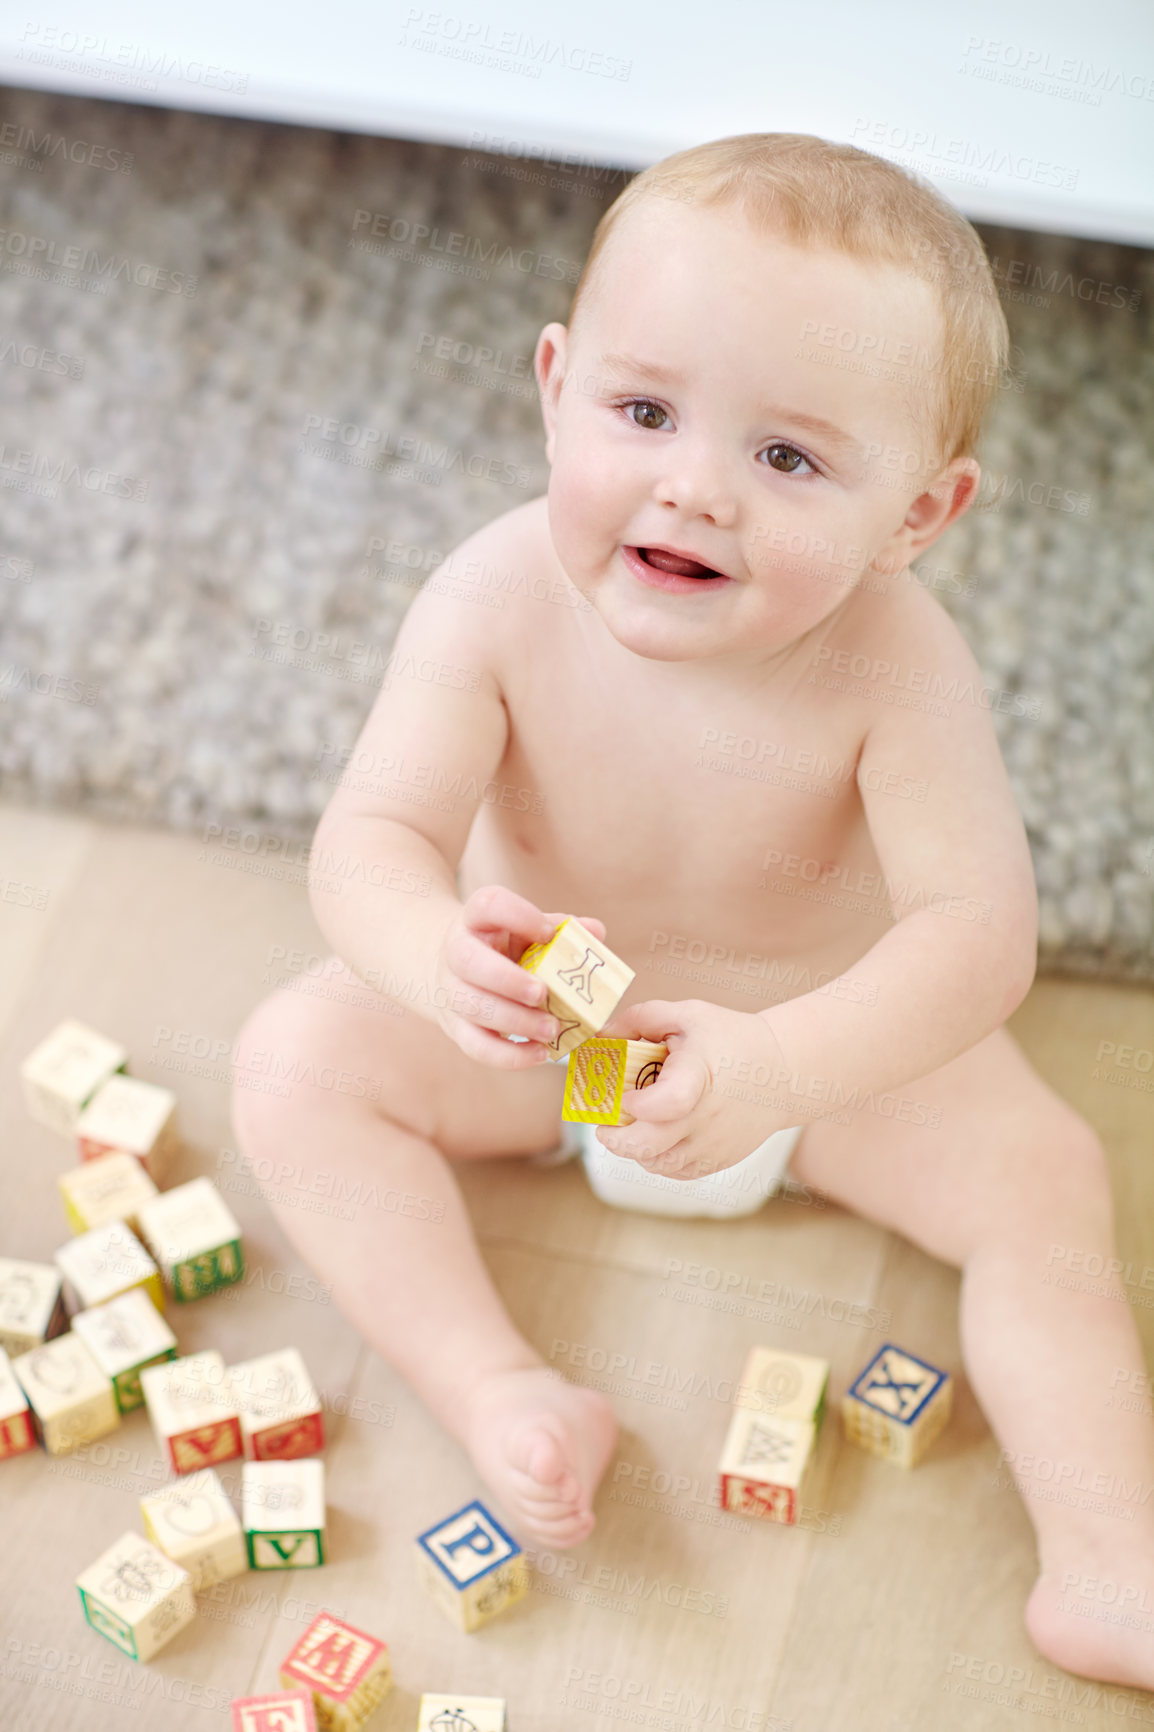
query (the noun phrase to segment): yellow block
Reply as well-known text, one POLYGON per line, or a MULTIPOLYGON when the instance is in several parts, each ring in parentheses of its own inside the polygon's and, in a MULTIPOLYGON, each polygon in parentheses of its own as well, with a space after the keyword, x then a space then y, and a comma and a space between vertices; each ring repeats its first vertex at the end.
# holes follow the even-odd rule
POLYGON ((668 1054, 668 1047, 664 1044, 618 1037, 596 1036, 585 1041, 569 1055, 561 1118, 571 1122, 612 1125, 633 1123, 632 1115, 622 1112, 622 1098, 626 1089, 647 1087, 655 1081, 668 1054))

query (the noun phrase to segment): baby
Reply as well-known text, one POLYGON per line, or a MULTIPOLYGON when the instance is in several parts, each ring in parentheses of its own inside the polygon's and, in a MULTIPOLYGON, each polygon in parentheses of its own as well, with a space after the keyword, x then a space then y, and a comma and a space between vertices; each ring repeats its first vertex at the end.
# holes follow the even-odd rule
POLYGON ((573 913, 637 972, 607 1031, 668 1044, 657 1082, 624 1098, 633 1123, 597 1130, 588 1171, 603 1195, 647 1209, 730 1213, 761 1203, 783 1171, 963 1269, 961 1328, 966 1370, 1037 1528, 1041 1569, 1026 1610, 1032 1640, 1059 1665, 1103 1680, 1154 1685, 1154 1641, 1134 1628, 1073 1616, 1061 1594, 1069 1572, 1154 1588, 1154 1517, 1143 1502, 1127 1522, 1039 1495, 1038 1458, 1146 1488, 1154 1484, 1154 1425, 1109 1402, 1120 1370, 1142 1372, 1141 1346, 1127 1305, 1046 1276, 1054 1244, 1113 1255, 1111 1192, 1095 1134, 1034 1072, 1003 1026, 1031 986, 1037 909, 1030 857, 988 712, 1021 701, 988 690, 956 626, 909 570, 975 498, 981 414, 1004 376, 1008 335, 979 239, 941 198, 880 158, 805 136, 749 134, 681 152, 636 177, 600 222, 567 326, 548 324, 534 354, 551 472, 548 492, 467 537, 411 603, 385 683, 314 841, 313 912, 335 952, 324 997, 282 990, 259 1005, 240 1036, 240 1083, 273 1052, 300 1079, 283 1098, 238 1085, 234 1116, 243 1149, 318 1180, 393 1186, 406 1205, 345 1220, 282 1205, 281 1225, 357 1326, 459 1440, 517 1531, 553 1548, 584 1541, 617 1428, 607 1399, 559 1378, 511 1321, 477 1250, 451 1163, 556 1150, 564 1066, 547 1061, 559 1028, 519 955, 573 913), (328 1067, 374 1079, 369 1091, 321 1086, 328 1067), (316 862, 358 862, 334 881, 316 862))

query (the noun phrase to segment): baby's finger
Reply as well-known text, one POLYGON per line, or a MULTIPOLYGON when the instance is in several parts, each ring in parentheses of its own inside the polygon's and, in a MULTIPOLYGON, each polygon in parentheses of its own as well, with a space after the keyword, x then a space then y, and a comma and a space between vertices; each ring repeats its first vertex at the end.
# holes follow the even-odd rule
POLYGON ((473 892, 463 905, 462 914, 466 927, 473 931, 490 934, 507 932, 524 940, 522 949, 534 942, 547 942, 557 927, 557 920, 545 915, 526 898, 502 885, 483 885, 473 892))
POLYGON ((596 1133, 598 1140, 613 1154, 636 1161, 643 1166, 647 1166, 683 1140, 685 1127, 635 1123, 629 1126, 599 1126, 596 1133))
POLYGON ((663 1063, 655 1081, 644 1088, 625 1090, 621 1102, 622 1110, 636 1120, 649 1124, 684 1119, 691 1113, 706 1093, 709 1083, 709 1071, 704 1059, 687 1046, 673 1049, 663 1063))
POLYGON ((671 1034, 682 1034, 685 1030, 684 1005, 670 1001, 649 1000, 617 1009, 602 1030, 603 1034, 625 1039, 643 1039, 658 1043, 665 1042, 671 1034))
POLYGON ((466 1055, 494 1068, 513 1070, 530 1068, 544 1062, 551 1056, 546 1046, 534 1040, 522 1042, 510 1042, 497 1033, 484 1028, 450 1011, 446 1018, 452 1038, 466 1055))
POLYGON ((542 1006, 547 996, 547 988, 543 982, 515 962, 496 951, 474 932, 457 930, 447 940, 444 953, 448 965, 463 982, 481 991, 489 992, 502 999, 529 1006, 542 1006))

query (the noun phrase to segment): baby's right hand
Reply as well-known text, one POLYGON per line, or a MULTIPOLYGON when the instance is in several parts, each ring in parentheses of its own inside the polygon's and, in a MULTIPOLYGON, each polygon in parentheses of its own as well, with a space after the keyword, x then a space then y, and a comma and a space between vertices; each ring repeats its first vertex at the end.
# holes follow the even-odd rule
MULTIPOLYGON (((543 982, 519 965, 519 958, 531 942, 548 942, 565 915, 544 913, 525 898, 501 885, 487 885, 475 890, 445 929, 436 966, 439 1025, 468 1056, 500 1069, 528 1068, 551 1057, 545 1042, 557 1038, 558 1020, 543 1008, 548 994, 543 982), (509 1042, 508 1035, 528 1037, 524 1041, 509 1042)), ((596 918, 578 916, 579 922, 603 940, 606 927, 596 918)))

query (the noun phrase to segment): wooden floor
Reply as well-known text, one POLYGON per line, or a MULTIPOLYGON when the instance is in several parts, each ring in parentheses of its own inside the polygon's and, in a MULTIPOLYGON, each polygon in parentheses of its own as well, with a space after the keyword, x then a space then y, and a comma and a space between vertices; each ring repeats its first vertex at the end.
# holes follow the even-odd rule
MULTIPOLYGON (((812 1199, 777 1200, 746 1222, 674 1222, 613 1211, 594 1200, 576 1166, 541 1171, 514 1161, 479 1163, 461 1173, 494 1275, 519 1323, 558 1369, 608 1390, 623 1431, 598 1501, 597 1533, 573 1554, 535 1553, 534 1592, 512 1613, 472 1637, 456 1633, 414 1585, 411 1536, 481 1491, 468 1462, 333 1308, 323 1287, 293 1256, 238 1162, 228 1120, 227 1053, 246 1012, 283 972, 286 951, 321 952, 295 864, 276 877, 242 847, 206 851, 199 839, 108 827, 58 814, 0 808, 0 1253, 46 1261, 67 1235, 54 1178, 76 1160, 69 1144, 25 1116, 17 1078, 20 1059, 62 1016, 76 1015, 127 1044, 135 1073, 176 1090, 186 1148, 170 1183, 202 1173, 221 1179, 245 1231, 251 1273, 244 1287, 181 1309, 175 1320, 183 1352, 215 1344, 230 1362, 293 1343, 302 1349, 329 1406, 329 1564, 319 1571, 244 1576, 200 1600, 201 1617, 148 1666, 136 1666, 84 1625, 72 1579, 127 1527, 139 1528, 138 1497, 163 1476, 146 1418, 137 1413, 106 1440, 56 1461, 37 1452, 0 1465, 0 1725, 9 1730, 224 1727, 229 1696, 275 1687, 277 1662, 319 1608, 328 1608, 388 1640, 398 1687, 371 1724, 382 1732, 414 1728, 422 1689, 507 1696, 511 1732, 586 1732, 614 1720, 676 1732, 923 1732, 1020 1727, 1037 1712, 1094 1728, 1117 1725, 1127 1695, 1066 1680, 1032 1650, 1020 1619, 1034 1564, 1030 1529, 1016 1494, 995 1486, 997 1449, 963 1381, 953 1422, 925 1464, 907 1476, 843 1444, 831 1414, 801 1528, 742 1523, 713 1508, 713 1470, 728 1419, 728 1385, 752 1343, 773 1343, 830 1358, 834 1398, 873 1350, 891 1336, 959 1372, 955 1274, 881 1231, 812 1199), (702 1266, 693 1285, 668 1272, 676 1260, 702 1266), (740 1297, 762 1283, 781 1283, 765 1300, 740 1297)), ((1153 1096, 1092 1075, 1102 1041, 1154 1049, 1154 995, 1142 990, 1051 980, 1037 985, 1012 1025, 1036 1065, 1101 1130, 1110 1151, 1135 1305, 1149 1359, 1154 1353, 1154 1290, 1140 1276, 1154 1265, 1153 1096)))

